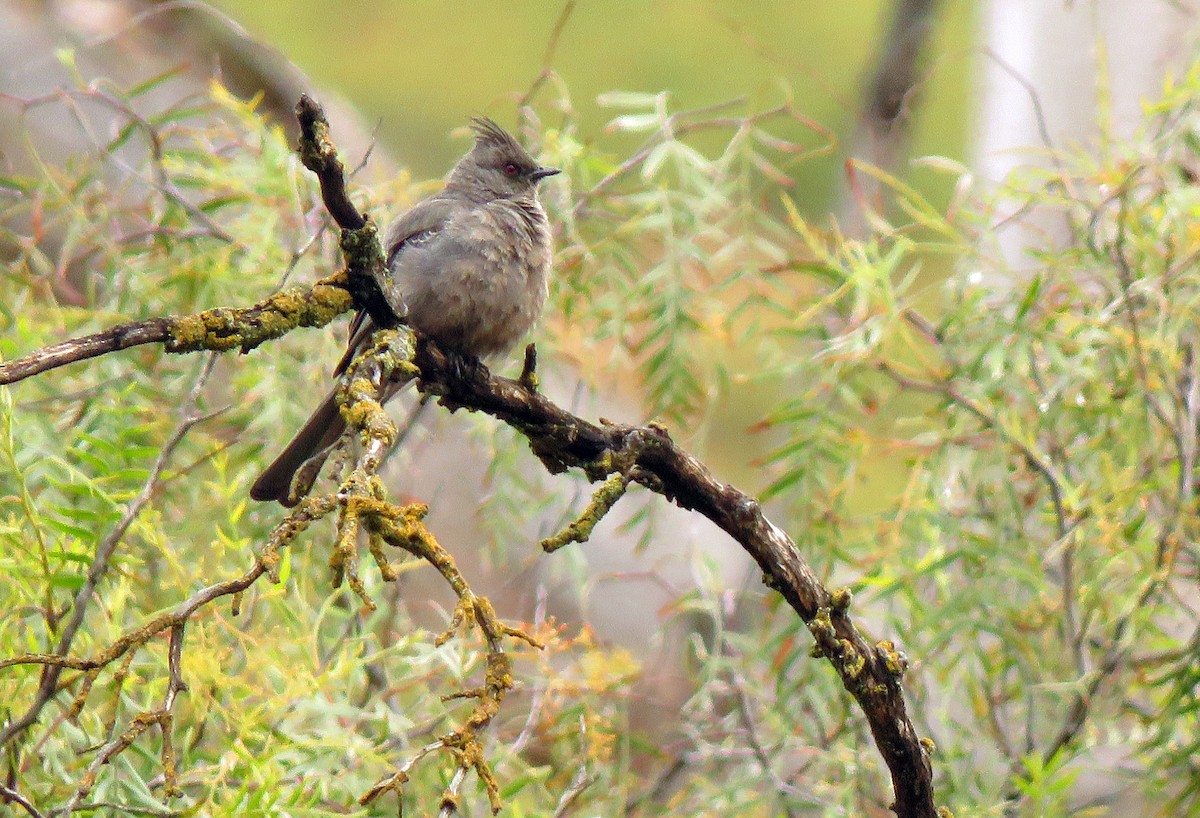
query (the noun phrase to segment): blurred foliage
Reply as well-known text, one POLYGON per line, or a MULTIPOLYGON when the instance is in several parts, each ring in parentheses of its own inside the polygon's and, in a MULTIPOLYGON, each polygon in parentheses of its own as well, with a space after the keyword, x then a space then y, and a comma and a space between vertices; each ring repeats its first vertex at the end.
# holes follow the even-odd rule
MULTIPOLYGON (((610 127, 642 140, 624 157, 599 152, 576 120, 546 114, 572 110, 564 91, 523 114, 545 160, 566 169, 546 196, 560 234, 556 286, 538 341, 548 357, 578 355, 584 376, 601 385, 618 373, 689 447, 717 434, 714 396, 752 388, 766 378, 789 387, 754 429, 774 445, 755 486, 825 580, 852 583, 856 619, 907 653, 913 718, 933 741, 939 800, 960 815, 1057 814, 1086 796, 1079 789, 1099 750, 1115 749, 1155 809, 1197 812, 1197 770, 1196 460, 1200 433, 1196 164, 1200 71, 1170 85, 1137 139, 1056 157, 1056 168, 1013 180, 1000 199, 940 206, 882 172, 905 221, 874 215, 872 238, 853 242, 781 205, 780 167, 827 153, 829 135, 790 107, 683 111, 661 94, 609 94, 610 127), (979 284, 1008 270, 990 244, 1000 202, 1060 212, 1075 240, 1041 252, 1037 274, 1002 293, 979 284), (906 488, 884 514, 847 504, 868 450, 894 449, 908 461, 906 488), (933 257, 959 265, 929 318, 913 307, 933 300, 916 274, 933 257)), ((861 719, 827 665, 808 656, 808 630, 776 599, 737 591, 715 565, 697 559, 693 582, 663 616, 696 624, 681 669, 694 691, 666 734, 636 721, 631 682, 649 669, 578 622, 534 622, 548 649, 515 657, 524 695, 511 697, 492 727, 490 751, 508 814, 884 815, 889 783, 861 719)), ((416 623, 409 588, 363 571, 377 611, 328 586, 328 528, 316 527, 288 552, 281 586, 255 585, 235 618, 226 606, 204 606, 188 624, 173 730, 182 796, 165 796, 159 734, 151 730, 101 770, 85 801, 95 814, 391 815, 393 803, 356 807, 358 797, 434 738, 464 705, 439 697, 477 682, 480 649, 457 639, 441 647, 416 623)), ((83 83, 37 106, 100 100, 121 126, 64 165, 0 179, 3 357, 136 317, 252 302, 289 275, 310 280, 337 264, 336 249, 310 182, 276 129, 220 88, 171 108, 141 111, 138 90, 83 83)), ((142 347, 47 374, 0 393, 0 659, 53 649, 63 617, 106 535, 147 481, 202 365, 142 347)), ((333 333, 299 332, 248 357, 227 356, 197 398, 201 413, 151 487, 150 502, 121 541, 70 654, 90 657, 159 610, 244 569, 278 512, 247 506, 245 487, 262 463, 255 442, 297 425, 309 402, 280 397, 322 392, 325 364, 339 354, 333 333)), ((39 723, 4 755, 10 782, 45 810, 68 803, 100 747, 163 699, 168 682, 165 634, 99 674, 77 713, 71 710, 85 679, 69 670, 39 723)), ((528 510, 572 484, 524 479, 533 459, 498 445, 488 523, 502 548, 523 549, 528 510)), ((450 773, 436 756, 413 766, 405 804, 430 810, 450 773)), ((0 669, 6 718, 23 711, 39 681, 36 665, 0 669)), ((468 783, 459 812, 486 815, 486 799, 468 783)), ((403 178, 370 199, 402 201, 412 194, 403 178)), ((926 166, 957 179, 952 162, 926 166)), ((509 434, 477 420, 477 434, 509 434)))
MULTIPOLYGON (((843 143, 858 123, 862 95, 892 3, 888 0, 806 0, 801 7, 789 0, 734 4, 713 0, 617 0, 495 5, 485 0, 432 0, 339 4, 335 13, 321 0, 218 0, 214 3, 268 42, 277 44, 319 83, 351 99, 371 123, 379 119, 381 139, 421 175, 439 175, 456 156, 457 146, 446 143, 443 135, 473 114, 510 110, 544 66, 553 70, 556 82, 571 89, 572 110, 547 116, 547 123, 556 127, 564 115, 580 124, 583 133, 616 153, 631 154, 636 142, 619 134, 597 135, 610 116, 600 98, 616 89, 648 94, 667 93, 675 110, 694 109, 744 97, 755 110, 786 104, 828 127, 843 143), (546 51, 561 12, 572 6, 548 61, 546 51)), ((947 0, 929 51, 939 57, 928 61, 913 110, 914 153, 962 157, 968 137, 969 53, 975 3, 947 0)), ((832 207, 844 156, 831 154, 786 168, 796 183, 796 196, 803 213, 825 213, 832 207)), ((700 133, 693 141, 707 151, 720 144, 700 133)), ((798 125, 779 134, 790 139, 806 134, 798 125)))

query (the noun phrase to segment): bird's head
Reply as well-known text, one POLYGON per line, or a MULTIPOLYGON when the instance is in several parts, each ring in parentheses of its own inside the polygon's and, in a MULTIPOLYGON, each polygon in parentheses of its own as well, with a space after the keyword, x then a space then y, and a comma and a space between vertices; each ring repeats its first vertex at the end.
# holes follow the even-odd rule
POLYGON ((540 166, 511 135, 490 119, 477 117, 471 120, 471 126, 476 138, 474 148, 462 158, 451 173, 449 184, 471 195, 485 199, 506 198, 517 198, 534 195, 538 182, 547 177, 559 173, 559 169, 540 166))

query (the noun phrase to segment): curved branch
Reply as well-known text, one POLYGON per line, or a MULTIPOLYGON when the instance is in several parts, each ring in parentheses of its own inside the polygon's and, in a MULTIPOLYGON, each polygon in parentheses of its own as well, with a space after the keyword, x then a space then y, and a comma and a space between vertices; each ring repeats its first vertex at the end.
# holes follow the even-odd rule
POLYGON ((437 395, 444 406, 482 411, 512 426, 528 439, 532 450, 552 474, 578 467, 595 483, 620 471, 683 508, 702 514, 731 536, 753 557, 763 572, 763 583, 780 593, 813 632, 818 652, 830 661, 866 716, 878 749, 891 773, 897 816, 931 818, 937 814, 933 797, 932 770, 927 749, 907 714, 901 684, 907 661, 889 642, 870 643, 848 617, 849 591, 829 592, 801 556, 793 540, 765 516, 757 499, 718 479, 704 463, 675 444, 662 425, 631 426, 605 423, 597 425, 572 414, 515 380, 488 374, 484 368, 465 376, 453 360, 429 341, 419 343, 414 361, 421 373, 418 387, 423 393, 437 395))

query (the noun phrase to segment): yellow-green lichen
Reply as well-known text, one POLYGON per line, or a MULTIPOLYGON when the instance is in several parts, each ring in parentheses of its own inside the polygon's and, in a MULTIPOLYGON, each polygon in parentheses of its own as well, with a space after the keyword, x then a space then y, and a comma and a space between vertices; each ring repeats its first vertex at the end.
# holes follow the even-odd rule
POLYGON ((845 676, 850 679, 857 679, 861 674, 866 664, 865 657, 855 649, 849 640, 839 640, 839 644, 841 648, 843 663, 843 668, 845 676))
POLYGON ((849 609, 853 598, 853 592, 847 587, 841 587, 834 591, 831 598, 831 604, 832 610, 836 613, 843 613, 849 609))
POLYGON ((242 309, 218 307, 192 315, 173 318, 170 323, 165 348, 172 353, 192 352, 201 350, 226 351, 239 348, 245 351, 278 337, 299 326, 323 326, 353 306, 348 292, 335 284, 341 278, 334 276, 308 289, 294 288, 274 294, 253 307, 242 309))
POLYGON ((540 546, 546 553, 551 553, 572 542, 585 543, 590 537, 595 527, 627 490, 629 479, 621 472, 609 476, 596 491, 588 505, 578 519, 572 522, 556 534, 541 541, 540 546))

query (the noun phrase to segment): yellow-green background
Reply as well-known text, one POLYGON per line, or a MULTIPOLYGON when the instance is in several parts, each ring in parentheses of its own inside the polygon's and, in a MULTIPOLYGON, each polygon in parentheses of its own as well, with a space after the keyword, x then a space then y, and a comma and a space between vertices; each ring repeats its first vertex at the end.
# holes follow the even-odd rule
MULTIPOLYGON (((845 138, 858 117, 865 80, 894 4, 880 0, 795 0, 791 2, 731 2, 727 0, 580 0, 573 8, 550 64, 568 88, 585 133, 609 140, 615 153, 631 145, 600 132, 609 114, 595 104, 596 95, 609 90, 668 91, 676 107, 691 108, 742 96, 767 106, 790 98, 798 110, 845 138)), ((565 5, 560 2, 484 2, 480 0, 348 0, 216 0, 218 6, 300 65, 318 85, 340 92, 362 110, 368 123, 380 122, 380 139, 419 177, 440 177, 462 148, 445 135, 472 114, 490 114, 510 125, 514 101, 539 73, 554 25, 565 5)), ((973 4, 964 0, 948 0, 940 5, 939 19, 925 59, 911 154, 962 157, 970 126, 973 4)), ((843 153, 795 167, 797 198, 808 213, 829 209, 843 153)))

